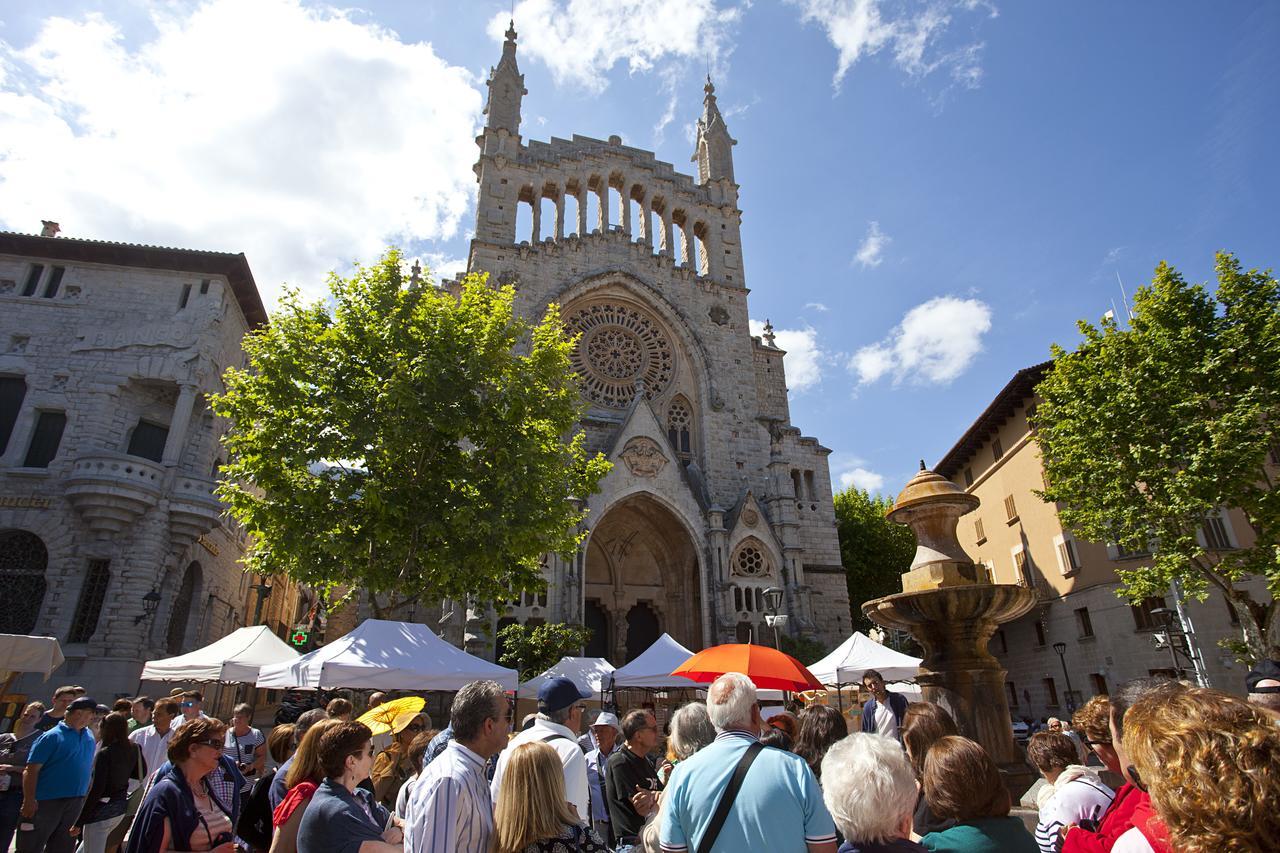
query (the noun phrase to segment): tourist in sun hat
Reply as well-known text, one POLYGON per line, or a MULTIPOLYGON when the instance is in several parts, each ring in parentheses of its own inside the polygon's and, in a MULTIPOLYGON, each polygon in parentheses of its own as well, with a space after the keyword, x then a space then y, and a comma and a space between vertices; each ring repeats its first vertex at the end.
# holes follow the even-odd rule
POLYGON ((586 707, 582 701, 591 698, 591 692, 580 687, 569 677, 555 677, 547 680, 538 691, 538 714, 532 726, 516 735, 499 757, 491 788, 493 799, 496 804, 506 762, 515 747, 523 743, 538 741, 546 742, 559 755, 564 772, 566 796, 576 809, 584 825, 591 820, 585 757, 577 741, 586 707))
POLYGON ((586 752, 587 772, 590 796, 592 826, 603 839, 610 840, 610 815, 605 796, 604 773, 608 757, 618 748, 620 725, 617 715, 608 711, 602 711, 590 725, 590 735, 595 746, 586 752))
POLYGON ((391 728, 393 739, 390 746, 378 754, 373 766, 371 775, 376 800, 389 810, 393 811, 400 788, 414 773, 413 765, 408 753, 410 745, 415 737, 430 726, 430 718, 422 712, 405 711, 397 715, 392 721, 391 728))

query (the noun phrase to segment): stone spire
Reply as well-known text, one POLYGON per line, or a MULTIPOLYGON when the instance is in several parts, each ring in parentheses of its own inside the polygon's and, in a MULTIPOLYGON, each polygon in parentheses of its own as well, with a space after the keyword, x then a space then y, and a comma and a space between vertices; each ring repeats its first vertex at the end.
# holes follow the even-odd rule
POLYGON ((709 74, 704 89, 704 111, 697 124, 696 149, 692 159, 698 163, 699 183, 703 184, 724 179, 734 184, 734 178, 731 147, 737 143, 729 134, 726 125, 717 105, 714 86, 709 74))
POLYGON ((524 76, 520 73, 516 59, 516 33, 513 20, 506 31, 502 57, 497 66, 492 68, 487 82, 489 93, 484 112, 487 117, 486 128, 506 130, 513 134, 519 134, 521 98, 528 92, 524 87, 524 76))

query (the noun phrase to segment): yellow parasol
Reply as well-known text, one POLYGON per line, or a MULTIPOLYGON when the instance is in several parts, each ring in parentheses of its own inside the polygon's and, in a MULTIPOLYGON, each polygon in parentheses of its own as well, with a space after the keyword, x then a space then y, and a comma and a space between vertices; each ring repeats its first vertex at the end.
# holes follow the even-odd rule
POLYGON ((411 696, 383 703, 379 705, 360 716, 357 721, 369 727, 374 736, 392 731, 393 723, 398 716, 405 713, 411 713, 415 714, 421 711, 425 704, 425 699, 421 697, 411 696))

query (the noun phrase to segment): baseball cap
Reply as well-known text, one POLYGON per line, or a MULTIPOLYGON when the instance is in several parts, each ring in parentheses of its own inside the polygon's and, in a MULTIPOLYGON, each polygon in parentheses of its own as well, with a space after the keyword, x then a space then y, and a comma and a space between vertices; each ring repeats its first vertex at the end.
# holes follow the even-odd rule
POLYGON ((73 701, 67 708, 67 712, 82 710, 87 710, 96 711, 99 706, 96 701, 88 697, 80 697, 73 701))
POLYGON ((1280 660, 1259 660, 1254 669, 1250 671, 1246 679, 1247 693, 1280 693, 1280 687, 1274 686, 1259 687, 1259 682, 1266 680, 1280 680, 1280 660))
POLYGON ((599 726, 610 726, 616 729, 620 729, 620 725, 617 715, 611 712, 606 711, 599 714, 591 724, 592 727, 599 726))
POLYGON ((557 677, 548 680, 540 688, 538 694, 538 711, 545 713, 552 713, 563 709, 582 699, 588 699, 593 694, 581 690, 574 681, 566 677, 557 677))

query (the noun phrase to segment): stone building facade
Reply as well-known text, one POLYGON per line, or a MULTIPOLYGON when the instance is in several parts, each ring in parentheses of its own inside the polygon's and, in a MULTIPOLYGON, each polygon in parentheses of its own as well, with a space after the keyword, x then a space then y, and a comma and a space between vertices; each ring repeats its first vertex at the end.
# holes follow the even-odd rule
MULTIPOLYGON (((1118 570, 1139 567, 1149 554, 1127 553, 1113 544, 1081 541, 1060 523, 1056 505, 1042 501, 1032 492, 1044 488, 1044 468, 1027 416, 1037 402, 1034 389, 1051 365, 1047 362, 1018 372, 933 470, 980 498, 980 507, 960 519, 958 533, 963 547, 995 582, 1027 585, 1039 591, 1039 606, 1026 616, 1000 627, 988 648, 1007 669, 1006 691, 1013 716, 1037 718, 1063 713, 1131 678, 1183 670, 1184 677, 1193 678, 1193 664, 1180 653, 1175 660, 1165 639, 1164 611, 1177 609, 1173 592, 1134 606, 1118 596, 1118 570), (1066 645, 1061 659, 1053 647, 1057 642, 1066 645)), ((1204 602, 1181 601, 1211 686, 1243 694, 1246 669, 1217 645, 1221 638, 1241 638, 1236 615, 1217 591, 1204 602)), ((1200 534, 1207 547, 1225 549, 1252 545, 1252 531, 1240 511, 1224 508, 1200 534)), ((1242 585, 1266 600, 1265 581, 1256 578, 1242 585)))
MULTIPOLYGON (((48 635, 60 639, 67 661, 53 679, 81 684, 100 700, 136 691, 144 661, 192 650, 259 616, 268 624, 293 625, 295 589, 277 580, 270 595, 237 565, 247 546, 244 531, 224 517, 213 491, 223 426, 207 407, 206 395, 220 389, 224 368, 244 363, 241 341, 247 330, 267 320, 245 256, 55 237, 56 225, 49 223, 43 236, 0 233, 0 590, 0 632, 48 635)), ((42 696, 48 689, 32 678, 18 681, 17 691, 42 696)))
POLYGON ((696 138, 697 177, 684 176, 649 152, 623 145, 618 137, 523 142, 519 129, 524 83, 516 62, 516 34, 512 28, 489 78, 485 128, 479 138, 477 223, 467 268, 517 288, 519 310, 532 320, 557 303, 568 330, 581 335, 573 359, 589 410, 581 423, 592 446, 615 463, 598 493, 587 498, 589 537, 572 560, 546 556, 548 592, 487 610, 471 608, 465 627, 470 650, 482 651, 495 628, 513 621, 582 621, 595 632, 588 652, 622 664, 665 632, 692 649, 753 637, 765 643, 766 589, 782 590, 781 612, 791 615, 787 630, 835 644, 851 630, 845 575, 840 560, 828 463, 829 450, 791 424, 783 359, 770 331, 756 338, 748 330, 748 292, 730 137, 709 79, 696 138))

